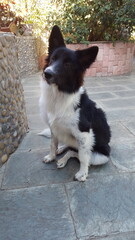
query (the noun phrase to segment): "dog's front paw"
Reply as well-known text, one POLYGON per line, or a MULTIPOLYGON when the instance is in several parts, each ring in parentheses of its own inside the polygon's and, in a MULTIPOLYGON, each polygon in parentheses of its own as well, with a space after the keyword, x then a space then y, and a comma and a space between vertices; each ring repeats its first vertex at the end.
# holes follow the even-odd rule
POLYGON ((75 175, 75 180, 82 181, 82 182, 86 181, 86 179, 88 175, 88 173, 86 172, 78 171, 75 175))
POLYGON ((43 160, 44 163, 49 163, 55 160, 55 157, 54 157, 49 154, 50 155, 46 155, 43 160))

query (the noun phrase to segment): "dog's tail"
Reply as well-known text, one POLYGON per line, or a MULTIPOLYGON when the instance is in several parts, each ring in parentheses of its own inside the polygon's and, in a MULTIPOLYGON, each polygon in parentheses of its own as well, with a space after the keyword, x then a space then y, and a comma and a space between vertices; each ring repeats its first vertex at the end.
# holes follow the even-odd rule
POLYGON ((43 136, 47 138, 51 138, 51 132, 49 128, 47 128, 45 129, 39 133, 38 134, 38 135, 43 136))
POLYGON ((90 165, 101 165, 107 163, 109 160, 109 156, 106 156, 102 154, 97 152, 93 152, 91 158, 90 165))

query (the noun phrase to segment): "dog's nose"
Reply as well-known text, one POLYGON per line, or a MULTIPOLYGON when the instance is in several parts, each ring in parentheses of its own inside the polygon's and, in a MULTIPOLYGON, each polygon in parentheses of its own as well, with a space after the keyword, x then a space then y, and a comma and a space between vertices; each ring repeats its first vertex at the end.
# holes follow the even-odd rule
POLYGON ((53 71, 50 69, 46 69, 44 73, 45 74, 45 78, 48 80, 52 78, 53 76, 53 71))

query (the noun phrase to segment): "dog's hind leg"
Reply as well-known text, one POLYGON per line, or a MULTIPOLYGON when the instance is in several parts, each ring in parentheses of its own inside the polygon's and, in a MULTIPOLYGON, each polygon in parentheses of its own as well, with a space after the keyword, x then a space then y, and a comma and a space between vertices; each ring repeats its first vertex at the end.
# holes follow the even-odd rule
POLYGON ((65 157, 63 157, 57 161, 57 168, 63 168, 67 163, 70 158, 78 158, 78 153, 74 151, 69 151, 63 156, 65 157))

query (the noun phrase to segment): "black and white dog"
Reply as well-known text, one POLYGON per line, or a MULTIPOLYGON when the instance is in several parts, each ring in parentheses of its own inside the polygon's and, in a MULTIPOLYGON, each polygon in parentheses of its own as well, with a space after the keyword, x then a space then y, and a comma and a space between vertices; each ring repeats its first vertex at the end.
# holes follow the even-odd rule
POLYGON ((58 144, 60 142, 65 144, 70 149, 61 159, 57 161, 57 167, 61 168, 65 166, 70 157, 77 157, 80 162, 80 170, 75 174, 75 179, 79 181, 85 181, 88 175, 88 167, 91 165, 96 165, 105 164, 109 159, 110 150, 109 143, 111 135, 109 126, 108 126, 104 112, 99 108, 97 108, 95 103, 91 100, 89 98, 83 86, 84 81, 83 77, 86 70, 95 60, 98 52, 98 47, 94 46, 83 50, 72 51, 66 47, 60 30, 58 26, 54 26, 49 39, 49 53, 43 73, 43 77, 41 81, 40 111, 43 118, 51 130, 51 147, 50 154, 44 157, 44 162, 48 163, 56 159, 58 144))

